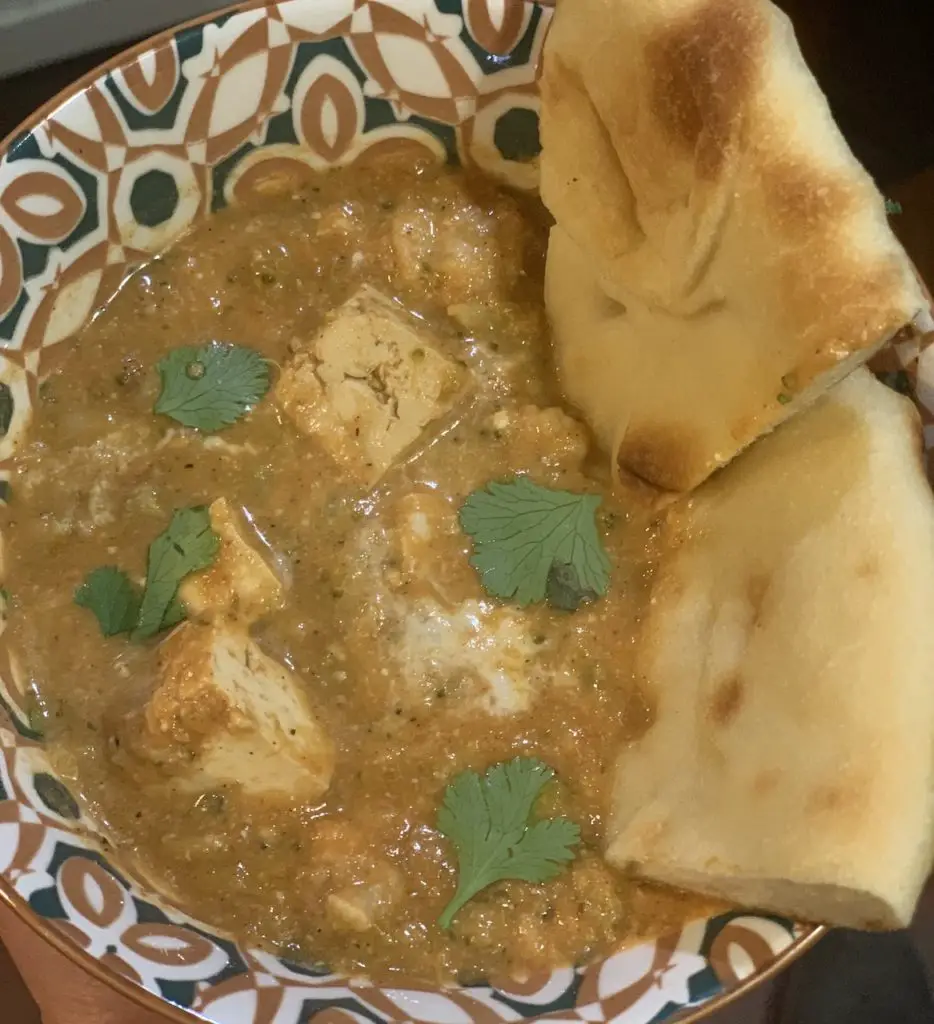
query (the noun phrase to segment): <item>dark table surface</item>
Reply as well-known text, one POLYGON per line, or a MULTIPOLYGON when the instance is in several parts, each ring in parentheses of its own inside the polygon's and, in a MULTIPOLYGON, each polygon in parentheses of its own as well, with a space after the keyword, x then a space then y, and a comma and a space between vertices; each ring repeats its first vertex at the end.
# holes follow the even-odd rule
MULTIPOLYGON (((778 0, 794 20, 803 51, 828 96, 836 117, 854 150, 888 195, 901 201, 905 212, 895 225, 928 282, 934 279, 934 124, 934 0, 889 0, 884 4, 858 0, 778 0)), ((115 51, 109 49, 0 81, 0 138, 13 130, 29 113, 115 51)), ((765 1024, 777 1020, 784 983, 781 979, 761 987, 710 1019, 710 1024, 765 1024)), ((0 947, 0 1019, 6 1024, 38 1024, 38 1014, 0 947)), ((924 960, 929 985, 934 978, 934 893, 928 893, 911 935, 924 960)))

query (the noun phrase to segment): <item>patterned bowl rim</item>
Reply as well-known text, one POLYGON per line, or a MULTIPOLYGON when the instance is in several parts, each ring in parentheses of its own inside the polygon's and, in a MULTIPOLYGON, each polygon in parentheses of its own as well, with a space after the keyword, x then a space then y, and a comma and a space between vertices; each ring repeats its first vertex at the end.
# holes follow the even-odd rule
MULTIPOLYGON (((7 880, 0 875, 0 901, 24 924, 69 961, 107 987, 141 1008, 178 1024, 185 1024, 204 1019, 193 1011, 177 1005, 103 965, 100 960, 71 941, 49 921, 33 911, 7 880)), ((98 64, 49 99, 0 140, 0 155, 8 152, 19 139, 35 129, 66 101, 79 94, 103 76, 184 32, 223 17, 271 6, 274 0, 242 0, 235 3, 182 22, 149 36, 98 64)), ((673 1019, 686 1024, 694 1024, 709 1017, 782 972, 814 946, 830 930, 824 925, 803 926, 801 934, 763 969, 748 976, 695 1008, 685 1008, 673 1019)), ((529 0, 539 7, 553 7, 556 0, 529 0)))
MULTIPOLYGON (((36 934, 74 964, 103 984, 143 1009, 161 1015, 165 1020, 185 1024, 205 1019, 200 1015, 161 998, 149 990, 103 965, 100 961, 71 941, 50 922, 32 911, 24 899, 16 893, 6 880, 0 877, 0 901, 36 934)), ((728 989, 724 988, 720 993, 698 1007, 686 1010, 671 1020, 671 1024, 694 1024, 707 1018, 781 973, 815 945, 830 930, 824 925, 816 925, 795 940, 771 961, 768 967, 751 975, 728 989)), ((237 4, 235 9, 265 6, 261 3, 237 4)), ((526 1018, 528 1024, 533 1024, 535 1018, 526 1018)))

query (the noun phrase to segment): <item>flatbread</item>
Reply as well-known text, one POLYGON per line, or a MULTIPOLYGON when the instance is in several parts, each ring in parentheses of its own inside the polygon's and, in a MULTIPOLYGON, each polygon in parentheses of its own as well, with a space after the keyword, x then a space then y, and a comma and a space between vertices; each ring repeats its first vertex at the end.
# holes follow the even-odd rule
POLYGON ((788 18, 766 0, 561 0, 546 42, 541 81, 541 195, 557 222, 548 253, 546 295, 563 387, 624 471, 665 490, 690 490, 755 439, 809 403, 902 331, 907 339, 926 304, 910 263, 890 229, 881 194, 845 144, 818 85, 803 62, 788 18))
POLYGON ((636 666, 641 686, 655 703, 655 724, 620 754, 606 851, 609 862, 654 879, 793 917, 855 927, 898 927, 907 925, 934 858, 934 633, 929 622, 934 603, 934 501, 921 464, 920 427, 915 407, 860 369, 811 408, 788 422, 666 513, 661 558, 637 644, 636 666))

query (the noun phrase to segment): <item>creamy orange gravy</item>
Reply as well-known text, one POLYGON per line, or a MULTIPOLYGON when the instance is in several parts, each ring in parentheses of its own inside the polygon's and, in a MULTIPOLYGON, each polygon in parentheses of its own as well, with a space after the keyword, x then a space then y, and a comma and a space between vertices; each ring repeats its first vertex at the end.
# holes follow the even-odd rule
POLYGON ((399 975, 432 981, 513 975, 575 962, 705 912, 703 902, 632 883, 604 865, 599 854, 614 759, 624 744, 651 726, 653 708, 629 670, 636 609, 650 571, 650 519, 634 517, 612 494, 603 460, 591 452, 585 430, 560 409, 541 299, 547 222, 541 206, 449 171, 385 167, 326 175, 302 193, 279 195, 274 181, 252 203, 216 215, 135 275, 66 352, 43 385, 30 440, 19 456, 12 501, 5 514, 13 646, 37 695, 37 709, 56 766, 117 843, 117 857, 141 870, 190 913, 253 944, 379 979, 399 975), (313 805, 261 798, 228 785, 193 792, 120 745, 121 721, 145 702, 156 680, 156 645, 102 638, 92 614, 74 605, 72 595, 89 569, 112 563, 143 576, 148 542, 164 529, 174 509, 222 498, 246 511, 289 584, 286 605, 252 629, 263 650, 295 672, 338 750, 334 778, 323 800, 313 805), (353 483, 316 439, 298 434, 271 393, 246 419, 209 440, 152 413, 160 385, 155 363, 172 348, 218 340, 254 347, 280 368, 363 283, 399 299, 473 376, 473 394, 435 424, 371 494, 353 483), (576 613, 495 608, 468 565, 468 538, 449 528, 404 541, 413 513, 449 521, 470 490, 519 470, 543 485, 604 494, 599 523, 614 569, 609 595, 576 613), (479 769, 520 754, 539 756, 559 774, 543 798, 543 811, 567 814, 581 825, 583 845, 573 866, 547 885, 505 882, 485 891, 462 911, 449 935, 435 924, 457 881, 453 849, 433 827, 445 784, 463 768, 479 769), (467 606, 521 631, 521 697, 502 696, 465 654, 452 660, 410 623, 414 608, 432 609, 461 624, 467 606), (328 896, 387 877, 396 880, 369 929, 350 929, 329 910, 328 896))

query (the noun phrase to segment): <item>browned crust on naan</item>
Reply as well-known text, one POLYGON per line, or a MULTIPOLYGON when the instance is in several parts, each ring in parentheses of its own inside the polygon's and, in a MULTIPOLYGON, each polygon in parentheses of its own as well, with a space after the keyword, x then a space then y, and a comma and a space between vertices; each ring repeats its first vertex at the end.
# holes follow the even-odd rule
MULTIPOLYGON (((759 328, 763 323, 789 341, 787 364, 765 397, 756 395, 723 427, 733 449, 721 451, 676 408, 642 422, 635 416, 620 447, 620 468, 663 488, 689 489, 875 352, 925 308, 922 294, 907 257, 889 228, 882 197, 837 130, 820 89, 802 61, 785 15, 763 0, 566 0, 559 6, 546 47, 542 77, 542 196, 562 229, 577 245, 606 295, 626 307, 634 300, 686 320, 738 299, 748 303, 749 346, 771 344, 759 328), (792 382, 793 390, 776 402, 784 381, 792 382)), ((703 358, 703 353, 685 351, 684 359, 703 358)), ((587 412, 586 400, 570 395, 587 412)))

